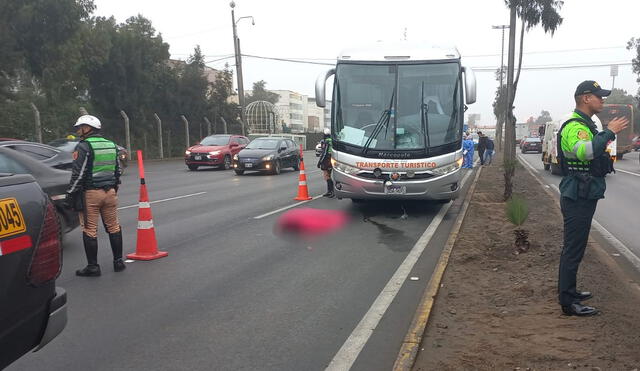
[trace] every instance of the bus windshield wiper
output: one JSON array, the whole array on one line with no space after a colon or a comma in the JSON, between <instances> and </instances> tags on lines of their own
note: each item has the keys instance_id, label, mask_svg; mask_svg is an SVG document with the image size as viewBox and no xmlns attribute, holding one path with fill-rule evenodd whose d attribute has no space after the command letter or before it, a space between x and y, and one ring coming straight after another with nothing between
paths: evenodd
<instances>
[{"instance_id":1,"label":"bus windshield wiper","mask_svg":"<svg viewBox=\"0 0 640 371\"><path fill-rule=\"evenodd\" d=\"M421 118L421 124L423 132L425 145L425 152L428 156L430 148L429 125L428 113L429 107L424 101L424 82L423 80L421 90L421 102L420 106Z\"/></svg>"},{"instance_id":2,"label":"bus windshield wiper","mask_svg":"<svg viewBox=\"0 0 640 371\"><path fill-rule=\"evenodd\" d=\"M460 83L460 79L462 71L461 69L457 76L453 93L453 101L452 106L453 104L451 116L447 132L447 139L451 138L450 137L449 134L451 130L455 123L456 117L457 119L458 109L457 99L458 95L458 87Z\"/></svg>"},{"instance_id":3,"label":"bus windshield wiper","mask_svg":"<svg viewBox=\"0 0 640 371\"><path fill-rule=\"evenodd\" d=\"M362 152L364 156L367 152L372 142L378 135L382 129L383 125L388 131L389 122L393 108L393 104L395 93L395 88L391 96L390 103L389 107L381 113L381 115L375 126L373 131L371 135L367 140L364 146Z\"/></svg>"}]
</instances>

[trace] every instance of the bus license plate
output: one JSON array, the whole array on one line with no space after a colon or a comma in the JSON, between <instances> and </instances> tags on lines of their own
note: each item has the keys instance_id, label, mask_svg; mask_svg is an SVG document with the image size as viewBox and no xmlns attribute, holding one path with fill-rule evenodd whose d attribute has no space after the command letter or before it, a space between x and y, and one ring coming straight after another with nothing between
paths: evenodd
<instances>
[{"instance_id":1,"label":"bus license plate","mask_svg":"<svg viewBox=\"0 0 640 371\"><path fill-rule=\"evenodd\" d=\"M402 185L390 185L385 187L385 194L391 194L391 195L395 194L402 195L406 194L406 186Z\"/></svg>"},{"instance_id":2,"label":"bus license plate","mask_svg":"<svg viewBox=\"0 0 640 371\"><path fill-rule=\"evenodd\" d=\"M26 225L19 204L15 198L8 198L0 200L0 238L2 238L22 233L26 231Z\"/></svg>"},{"instance_id":3,"label":"bus license plate","mask_svg":"<svg viewBox=\"0 0 640 371\"><path fill-rule=\"evenodd\" d=\"M245 167L247 168L251 168L253 167L253 163L249 162L247 162L246 164L245 162Z\"/></svg>"}]
</instances>

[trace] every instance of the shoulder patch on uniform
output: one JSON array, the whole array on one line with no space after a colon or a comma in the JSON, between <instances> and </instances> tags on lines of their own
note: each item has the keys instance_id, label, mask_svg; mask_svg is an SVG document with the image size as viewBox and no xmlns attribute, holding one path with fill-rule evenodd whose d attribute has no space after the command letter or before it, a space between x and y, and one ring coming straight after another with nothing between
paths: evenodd
<instances>
[{"instance_id":1,"label":"shoulder patch on uniform","mask_svg":"<svg viewBox=\"0 0 640 371\"><path fill-rule=\"evenodd\" d=\"M582 140L589 140L589 134L584 130L579 130L577 134L578 138Z\"/></svg>"},{"instance_id":2,"label":"shoulder patch on uniform","mask_svg":"<svg viewBox=\"0 0 640 371\"><path fill-rule=\"evenodd\" d=\"M75 160L78 158L78 151L73 151L72 156L74 161Z\"/></svg>"}]
</instances>

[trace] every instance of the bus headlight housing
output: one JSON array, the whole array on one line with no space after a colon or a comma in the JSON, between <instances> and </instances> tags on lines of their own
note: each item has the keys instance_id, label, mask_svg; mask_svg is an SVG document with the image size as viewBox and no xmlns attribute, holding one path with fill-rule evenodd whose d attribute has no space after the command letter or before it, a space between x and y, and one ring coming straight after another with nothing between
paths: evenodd
<instances>
[{"instance_id":1,"label":"bus headlight housing","mask_svg":"<svg viewBox=\"0 0 640 371\"><path fill-rule=\"evenodd\" d=\"M360 172L360 169L334 160L332 158L332 164L334 168L338 171L351 175L354 175Z\"/></svg>"},{"instance_id":2,"label":"bus headlight housing","mask_svg":"<svg viewBox=\"0 0 640 371\"><path fill-rule=\"evenodd\" d=\"M439 167L432 170L430 171L435 175L440 176L448 174L453 172L457 170L461 167L463 160L461 157L460 159L451 164Z\"/></svg>"}]
</instances>

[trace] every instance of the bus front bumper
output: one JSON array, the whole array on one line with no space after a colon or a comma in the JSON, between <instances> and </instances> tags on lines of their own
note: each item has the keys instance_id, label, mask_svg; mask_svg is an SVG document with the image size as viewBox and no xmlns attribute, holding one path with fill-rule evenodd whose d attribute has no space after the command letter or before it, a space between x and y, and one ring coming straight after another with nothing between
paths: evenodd
<instances>
[{"instance_id":1,"label":"bus front bumper","mask_svg":"<svg viewBox=\"0 0 640 371\"><path fill-rule=\"evenodd\" d=\"M365 199L405 199L428 200L448 200L457 198L460 192L461 181L463 172L459 169L449 174L424 180L400 181L392 181L394 188L401 191L397 193L389 193L384 180L375 180L362 178L354 175L350 175L339 171L334 168L332 172L332 177L335 187L335 194L337 198Z\"/></svg>"}]
</instances>

